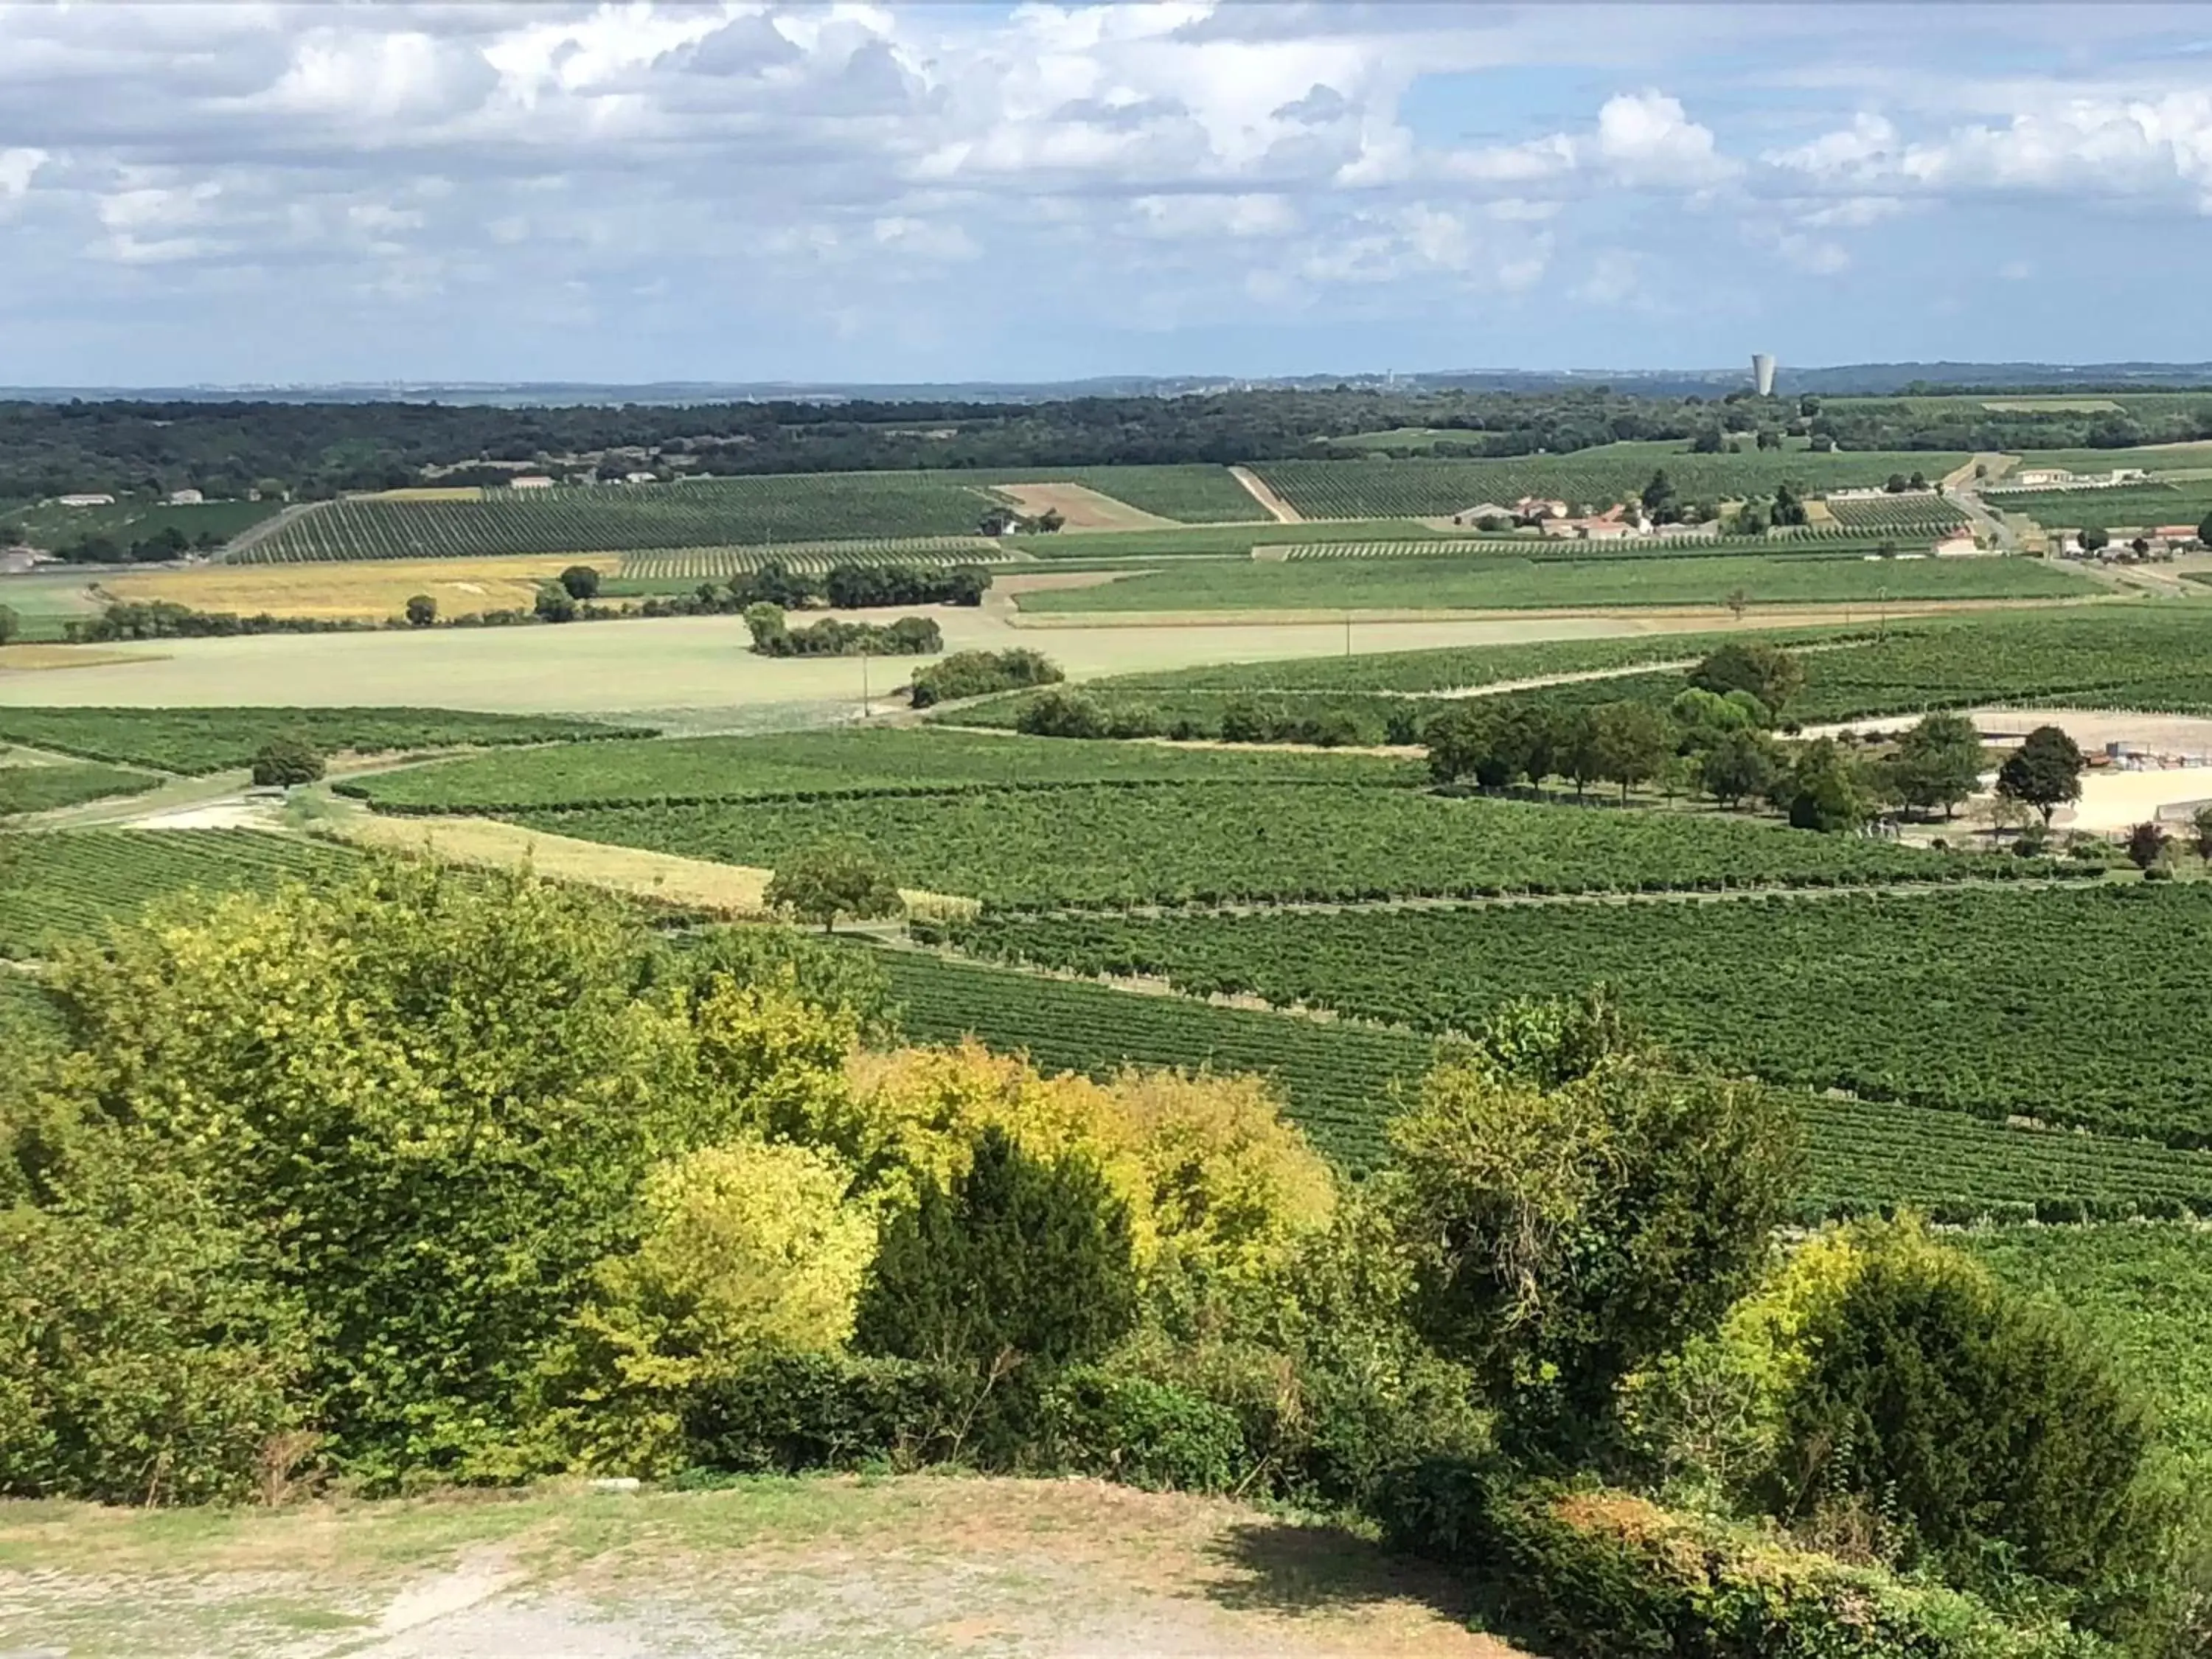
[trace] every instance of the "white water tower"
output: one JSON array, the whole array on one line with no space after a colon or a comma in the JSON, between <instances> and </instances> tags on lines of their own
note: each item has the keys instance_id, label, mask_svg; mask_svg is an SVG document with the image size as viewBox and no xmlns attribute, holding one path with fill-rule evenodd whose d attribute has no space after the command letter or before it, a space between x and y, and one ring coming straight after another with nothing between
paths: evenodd
<instances>
[{"instance_id":1,"label":"white water tower","mask_svg":"<svg viewBox=\"0 0 2212 1659\"><path fill-rule=\"evenodd\" d=\"M1752 358L1753 374L1757 394L1761 397L1771 397L1773 391L1776 362L1772 354L1755 353Z\"/></svg>"}]
</instances>

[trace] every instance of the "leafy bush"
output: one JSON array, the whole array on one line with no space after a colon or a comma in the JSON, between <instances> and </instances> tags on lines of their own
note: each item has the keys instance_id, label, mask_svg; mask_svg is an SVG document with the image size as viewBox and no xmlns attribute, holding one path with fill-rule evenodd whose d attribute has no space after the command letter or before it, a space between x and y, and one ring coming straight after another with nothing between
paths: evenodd
<instances>
[{"instance_id":1,"label":"leafy bush","mask_svg":"<svg viewBox=\"0 0 2212 1659\"><path fill-rule=\"evenodd\" d=\"M1046 693L1024 708L1017 722L1017 730L1030 735L1072 738L1102 738L1110 735L1111 723L1106 712L1091 698L1074 691Z\"/></svg>"},{"instance_id":2,"label":"leafy bush","mask_svg":"<svg viewBox=\"0 0 2212 1659\"><path fill-rule=\"evenodd\" d=\"M557 579L560 588L573 600L582 602L595 599L599 592L600 578L599 571L592 566L577 564L563 569Z\"/></svg>"},{"instance_id":3,"label":"leafy bush","mask_svg":"<svg viewBox=\"0 0 2212 1659\"><path fill-rule=\"evenodd\" d=\"M325 775L326 765L323 755L302 738L277 736L264 743L253 757L250 768L253 784L263 787L293 787L316 782Z\"/></svg>"},{"instance_id":4,"label":"leafy bush","mask_svg":"<svg viewBox=\"0 0 2212 1659\"><path fill-rule=\"evenodd\" d=\"M1237 1485L1249 1468L1242 1426L1235 1413L1204 1396L1175 1387L1090 1365L1068 1367L1045 1391L1042 1413L1044 1454L1050 1464L1146 1488L1223 1492Z\"/></svg>"},{"instance_id":5,"label":"leafy bush","mask_svg":"<svg viewBox=\"0 0 2212 1659\"><path fill-rule=\"evenodd\" d=\"M1395 1484L1382 1504L1385 1536L1394 1545L1466 1566L1510 1618L1579 1659L2094 1659L2116 1651L2100 1639L2055 1621L2009 1622L1986 1603L1959 1592L1903 1583L1879 1569L1854 1565L1717 1521L1668 1510L1624 1492L1515 1481L1496 1470L1439 1459Z\"/></svg>"},{"instance_id":6,"label":"leafy bush","mask_svg":"<svg viewBox=\"0 0 2212 1659\"><path fill-rule=\"evenodd\" d=\"M994 1374L1011 1358L1048 1368L1098 1356L1126 1333L1136 1315L1136 1287L1127 1205L1113 1195L1095 1166L1075 1154L1047 1162L1025 1153L1003 1129L986 1129L966 1170L946 1188L925 1176L915 1206L890 1221L860 1303L855 1340L866 1352Z\"/></svg>"},{"instance_id":7,"label":"leafy bush","mask_svg":"<svg viewBox=\"0 0 2212 1659\"><path fill-rule=\"evenodd\" d=\"M684 1425L689 1455L701 1467L734 1473L780 1473L851 1468L886 1462L905 1467L957 1455L962 1447L960 1431L973 1410L976 1385L973 1374L896 1359L839 1354L801 1353L764 1357L734 1374L709 1382L690 1397Z\"/></svg>"},{"instance_id":8,"label":"leafy bush","mask_svg":"<svg viewBox=\"0 0 2212 1659\"><path fill-rule=\"evenodd\" d=\"M912 707L921 708L943 702L1028 687L1058 684L1065 678L1061 669L1041 653L1026 648L1013 648L1000 652L972 651L955 653L914 674L910 695Z\"/></svg>"}]
</instances>

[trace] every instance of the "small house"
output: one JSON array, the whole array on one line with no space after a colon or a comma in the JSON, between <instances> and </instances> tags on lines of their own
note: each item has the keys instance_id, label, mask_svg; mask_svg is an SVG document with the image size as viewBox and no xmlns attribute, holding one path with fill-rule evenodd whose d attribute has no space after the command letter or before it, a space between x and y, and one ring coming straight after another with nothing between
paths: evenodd
<instances>
[{"instance_id":1,"label":"small house","mask_svg":"<svg viewBox=\"0 0 2212 1659\"><path fill-rule=\"evenodd\" d=\"M2008 483L2023 489L2062 487L2076 482L2075 475L2067 469L2045 467L2021 470L2008 476Z\"/></svg>"},{"instance_id":2,"label":"small house","mask_svg":"<svg viewBox=\"0 0 2212 1659\"><path fill-rule=\"evenodd\" d=\"M65 507L81 508L112 506L116 499L112 494L98 493L79 493L61 495L58 499L58 504Z\"/></svg>"},{"instance_id":3,"label":"small house","mask_svg":"<svg viewBox=\"0 0 2212 1659\"><path fill-rule=\"evenodd\" d=\"M177 506L203 504L205 499L203 492L196 489L186 488L171 491L167 497L168 504Z\"/></svg>"},{"instance_id":4,"label":"small house","mask_svg":"<svg viewBox=\"0 0 2212 1659\"><path fill-rule=\"evenodd\" d=\"M635 471L625 473L623 480L626 483L635 485L653 483L658 482L658 476L650 471Z\"/></svg>"},{"instance_id":5,"label":"small house","mask_svg":"<svg viewBox=\"0 0 2212 1659\"><path fill-rule=\"evenodd\" d=\"M1451 516L1451 522L1457 526L1479 526L1486 520L1497 520L1510 523L1516 518L1515 509L1492 502L1484 501L1455 512Z\"/></svg>"}]
</instances>

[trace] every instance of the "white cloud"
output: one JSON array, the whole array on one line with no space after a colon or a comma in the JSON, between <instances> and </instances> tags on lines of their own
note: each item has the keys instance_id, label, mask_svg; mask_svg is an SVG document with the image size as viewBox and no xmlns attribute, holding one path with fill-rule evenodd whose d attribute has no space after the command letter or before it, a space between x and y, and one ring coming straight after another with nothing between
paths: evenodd
<instances>
[{"instance_id":1,"label":"white cloud","mask_svg":"<svg viewBox=\"0 0 2212 1659\"><path fill-rule=\"evenodd\" d=\"M1298 210L1286 196L1275 193L1218 194L1215 193L1139 196L1130 204L1141 233L1170 240L1273 238L1289 234L1300 228Z\"/></svg>"},{"instance_id":2,"label":"white cloud","mask_svg":"<svg viewBox=\"0 0 2212 1659\"><path fill-rule=\"evenodd\" d=\"M1711 185L1735 174L1740 165L1719 154L1712 131L1688 119L1680 100L1654 91L1610 98L1600 111L1595 137L1587 149L1592 161L1624 182L1639 186L1693 189Z\"/></svg>"},{"instance_id":3,"label":"white cloud","mask_svg":"<svg viewBox=\"0 0 2212 1659\"><path fill-rule=\"evenodd\" d=\"M1588 304L1606 307L1622 306L1638 296L1640 284L1641 262L1638 255L1627 249L1602 249L1593 261L1586 276L1571 291L1573 297Z\"/></svg>"},{"instance_id":4,"label":"white cloud","mask_svg":"<svg viewBox=\"0 0 2212 1659\"><path fill-rule=\"evenodd\" d=\"M959 262L978 258L981 251L964 227L957 222L935 222L908 216L890 216L876 219L872 227L873 239L878 246L931 261Z\"/></svg>"},{"instance_id":5,"label":"white cloud","mask_svg":"<svg viewBox=\"0 0 2212 1659\"><path fill-rule=\"evenodd\" d=\"M0 149L0 198L17 201L27 194L33 179L49 159L47 152L36 148L20 147Z\"/></svg>"},{"instance_id":6,"label":"white cloud","mask_svg":"<svg viewBox=\"0 0 2212 1659\"><path fill-rule=\"evenodd\" d=\"M1893 160L1899 140L1896 130L1887 119L1875 113L1859 112L1849 128L1827 133L1797 147L1766 152L1761 158L1767 165L1829 179L1866 175Z\"/></svg>"}]
</instances>

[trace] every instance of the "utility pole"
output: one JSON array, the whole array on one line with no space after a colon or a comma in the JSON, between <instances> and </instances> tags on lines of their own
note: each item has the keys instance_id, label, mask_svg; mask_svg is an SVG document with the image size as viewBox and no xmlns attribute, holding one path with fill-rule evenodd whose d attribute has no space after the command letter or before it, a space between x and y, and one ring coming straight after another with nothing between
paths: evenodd
<instances>
[{"instance_id":1,"label":"utility pole","mask_svg":"<svg viewBox=\"0 0 2212 1659\"><path fill-rule=\"evenodd\" d=\"M1348 658L1352 654L1352 621L1351 614L1347 611L1344 619L1345 640L1345 654Z\"/></svg>"}]
</instances>

